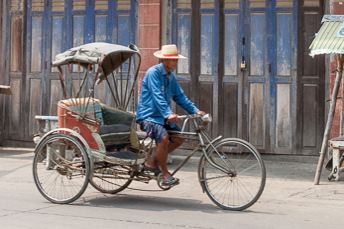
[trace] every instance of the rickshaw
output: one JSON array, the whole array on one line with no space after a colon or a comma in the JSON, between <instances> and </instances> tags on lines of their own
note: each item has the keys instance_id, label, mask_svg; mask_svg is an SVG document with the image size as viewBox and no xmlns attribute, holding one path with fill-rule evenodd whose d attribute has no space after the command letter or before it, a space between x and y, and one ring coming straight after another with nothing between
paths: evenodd
<instances>
[{"instance_id":1,"label":"rickshaw","mask_svg":"<svg viewBox=\"0 0 344 229\"><path fill-rule=\"evenodd\" d=\"M53 129L41 135L37 141L33 163L33 173L34 181L39 191L45 198L53 203L62 204L68 204L78 199L85 191L89 183L97 190L103 193L115 194L127 188L132 181L147 183L155 180L160 190L168 190L172 187L163 185L161 174L157 172L147 171L144 165L145 160L154 152L155 143L146 133L141 131L136 123L135 116L136 93L138 86L137 81L141 58L138 48L131 44L127 47L119 45L104 43L90 43L70 49L63 53L57 55L53 64L58 70L63 95L63 99L58 101L57 108L57 116L58 128ZM230 210L243 210L249 207L258 200L264 190L266 175L264 163L255 147L242 139L217 137L213 139L208 133L211 116L207 114L203 116L195 115L182 115L178 117L183 121L181 131L170 132L198 142L198 146L177 166L172 175L179 171L196 152L201 152L198 168L198 177L202 189L216 205L223 209Z\"/></svg>"}]
</instances>

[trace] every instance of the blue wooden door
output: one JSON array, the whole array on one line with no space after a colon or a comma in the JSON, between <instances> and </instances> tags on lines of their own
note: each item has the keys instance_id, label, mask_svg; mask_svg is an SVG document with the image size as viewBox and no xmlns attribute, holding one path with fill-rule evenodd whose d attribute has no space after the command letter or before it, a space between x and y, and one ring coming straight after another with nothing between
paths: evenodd
<instances>
[{"instance_id":1,"label":"blue wooden door","mask_svg":"<svg viewBox=\"0 0 344 229\"><path fill-rule=\"evenodd\" d=\"M322 1L316 0L306 0L302 1L292 0L281 1L277 0L249 0L238 2L240 6L232 1L224 1L224 40L224 49L223 104L223 132L226 133L227 126L237 128L227 132L227 136L238 136L247 139L262 151L284 154L317 154L321 143L321 137L323 130L324 104L324 90L322 86L324 82L322 58L313 59L309 58L308 51L309 43L319 26L323 8ZM240 69L243 61L246 65L244 69Z\"/></svg>"},{"instance_id":2,"label":"blue wooden door","mask_svg":"<svg viewBox=\"0 0 344 229\"><path fill-rule=\"evenodd\" d=\"M260 149L270 152L285 153L292 153L293 145L295 143L296 121L296 64L297 49L295 47L297 39L297 1L292 0L282 1L255 1L249 0L246 5L244 21L245 26L243 30L244 37L248 40L245 44L244 58L247 62L247 68L243 71L244 83L244 110L247 115L246 126L247 132L246 136L248 140Z\"/></svg>"},{"instance_id":3,"label":"blue wooden door","mask_svg":"<svg viewBox=\"0 0 344 229\"><path fill-rule=\"evenodd\" d=\"M57 101L63 97L57 71L51 64L57 54L74 46L97 41L127 45L131 42L135 44L136 36L136 0L130 0L59 0L12 0L8 7L17 11L8 15L13 23L9 30L13 33L13 42L9 41L9 54L13 59L11 68L7 71L14 76L9 80L16 92L11 99L8 110L16 110L15 119L8 120L12 123L7 129L7 139L31 141L33 133L37 133L37 126L34 119L34 115L56 115ZM80 73L78 67L72 67L67 82L70 94L78 84ZM100 88L96 91L98 97L106 103L109 88ZM23 17L25 11L27 17Z\"/></svg>"},{"instance_id":4,"label":"blue wooden door","mask_svg":"<svg viewBox=\"0 0 344 229\"><path fill-rule=\"evenodd\" d=\"M292 153L296 146L297 72L297 66L298 6L298 1L294 0L279 1L275 0L249 0L181 1L174 1L173 34L172 39L189 59L181 62L178 67L178 73L183 86L192 98L196 100L201 109L211 113L214 117L213 134L222 134L226 137L238 137L246 139L256 146L261 151L283 153Z\"/></svg>"}]
</instances>

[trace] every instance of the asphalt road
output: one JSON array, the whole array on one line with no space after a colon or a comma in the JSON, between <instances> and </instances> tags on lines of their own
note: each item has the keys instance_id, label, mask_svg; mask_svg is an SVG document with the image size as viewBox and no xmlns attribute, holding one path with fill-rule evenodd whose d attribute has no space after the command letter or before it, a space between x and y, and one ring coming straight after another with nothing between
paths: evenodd
<instances>
[{"instance_id":1,"label":"asphalt road","mask_svg":"<svg viewBox=\"0 0 344 229\"><path fill-rule=\"evenodd\" d=\"M273 229L284 228L301 228L305 229L328 228L341 228L344 223L344 189L343 182L326 182L326 171L320 186L312 185L315 167L314 162L298 163L275 159L266 161L268 178L265 190L259 201L247 210L242 212L224 211L215 206L202 191L198 183L195 160L178 174L181 184L168 191L138 191L127 189L116 195L104 195L89 186L84 195L72 204L66 205L56 205L45 200L39 193L34 184L31 171L33 154L28 152L21 153L11 152L0 152L0 228L33 228L37 229L70 228L76 229L81 228L203 228L269 228ZM158 190L157 185L153 182L149 184L134 183L129 187Z\"/></svg>"}]
</instances>

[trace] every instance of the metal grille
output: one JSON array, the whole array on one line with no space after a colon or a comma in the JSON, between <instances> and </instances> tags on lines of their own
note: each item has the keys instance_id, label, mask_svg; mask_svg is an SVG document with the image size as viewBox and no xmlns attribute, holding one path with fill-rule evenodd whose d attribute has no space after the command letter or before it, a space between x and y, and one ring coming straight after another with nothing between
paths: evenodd
<instances>
[{"instance_id":1,"label":"metal grille","mask_svg":"<svg viewBox=\"0 0 344 229\"><path fill-rule=\"evenodd\" d=\"M11 3L10 8L11 12L19 12L23 11L23 0L11 0Z\"/></svg>"},{"instance_id":2,"label":"metal grille","mask_svg":"<svg viewBox=\"0 0 344 229\"><path fill-rule=\"evenodd\" d=\"M304 6L309 7L319 7L320 5L320 1L318 0L304 0Z\"/></svg>"},{"instance_id":3,"label":"metal grille","mask_svg":"<svg viewBox=\"0 0 344 229\"><path fill-rule=\"evenodd\" d=\"M130 10L130 1L128 0L118 0L117 3L117 9L120 10Z\"/></svg>"},{"instance_id":4,"label":"metal grille","mask_svg":"<svg viewBox=\"0 0 344 229\"><path fill-rule=\"evenodd\" d=\"M201 0L201 8L209 8L207 9L211 8L210 9L214 8L214 0Z\"/></svg>"},{"instance_id":5,"label":"metal grille","mask_svg":"<svg viewBox=\"0 0 344 229\"><path fill-rule=\"evenodd\" d=\"M293 0L277 0L276 3L276 7L292 7L293 3Z\"/></svg>"},{"instance_id":6,"label":"metal grille","mask_svg":"<svg viewBox=\"0 0 344 229\"><path fill-rule=\"evenodd\" d=\"M35 12L43 12L44 10L44 0L32 0L32 11Z\"/></svg>"},{"instance_id":7,"label":"metal grille","mask_svg":"<svg viewBox=\"0 0 344 229\"><path fill-rule=\"evenodd\" d=\"M58 0L53 0L52 5L52 11L55 12L63 12L64 10L64 5L65 7L64 1Z\"/></svg>"},{"instance_id":8,"label":"metal grille","mask_svg":"<svg viewBox=\"0 0 344 229\"><path fill-rule=\"evenodd\" d=\"M73 3L73 10L81 10L81 11L85 10L85 0L74 0Z\"/></svg>"},{"instance_id":9,"label":"metal grille","mask_svg":"<svg viewBox=\"0 0 344 229\"><path fill-rule=\"evenodd\" d=\"M191 0L177 0L177 8L191 8Z\"/></svg>"},{"instance_id":10,"label":"metal grille","mask_svg":"<svg viewBox=\"0 0 344 229\"><path fill-rule=\"evenodd\" d=\"M265 0L250 0L249 2L250 8L264 8L266 3L265 4Z\"/></svg>"},{"instance_id":11,"label":"metal grille","mask_svg":"<svg viewBox=\"0 0 344 229\"><path fill-rule=\"evenodd\" d=\"M226 9L239 9L240 7L240 0L225 0L224 7Z\"/></svg>"},{"instance_id":12,"label":"metal grille","mask_svg":"<svg viewBox=\"0 0 344 229\"><path fill-rule=\"evenodd\" d=\"M95 1L95 9L98 10L108 10L108 0L99 0Z\"/></svg>"}]
</instances>

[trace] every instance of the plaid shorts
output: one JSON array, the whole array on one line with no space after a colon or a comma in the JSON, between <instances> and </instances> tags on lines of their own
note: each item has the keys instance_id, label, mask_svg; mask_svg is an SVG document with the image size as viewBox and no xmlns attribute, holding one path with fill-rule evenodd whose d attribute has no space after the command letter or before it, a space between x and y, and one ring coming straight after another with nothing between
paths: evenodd
<instances>
[{"instance_id":1,"label":"plaid shorts","mask_svg":"<svg viewBox=\"0 0 344 229\"><path fill-rule=\"evenodd\" d=\"M163 125L152 122L146 121L138 121L138 123L140 126L141 130L145 131L149 137L155 140L157 144L161 142L162 138L168 134L168 131L180 131L180 128L175 124L167 124Z\"/></svg>"}]
</instances>

